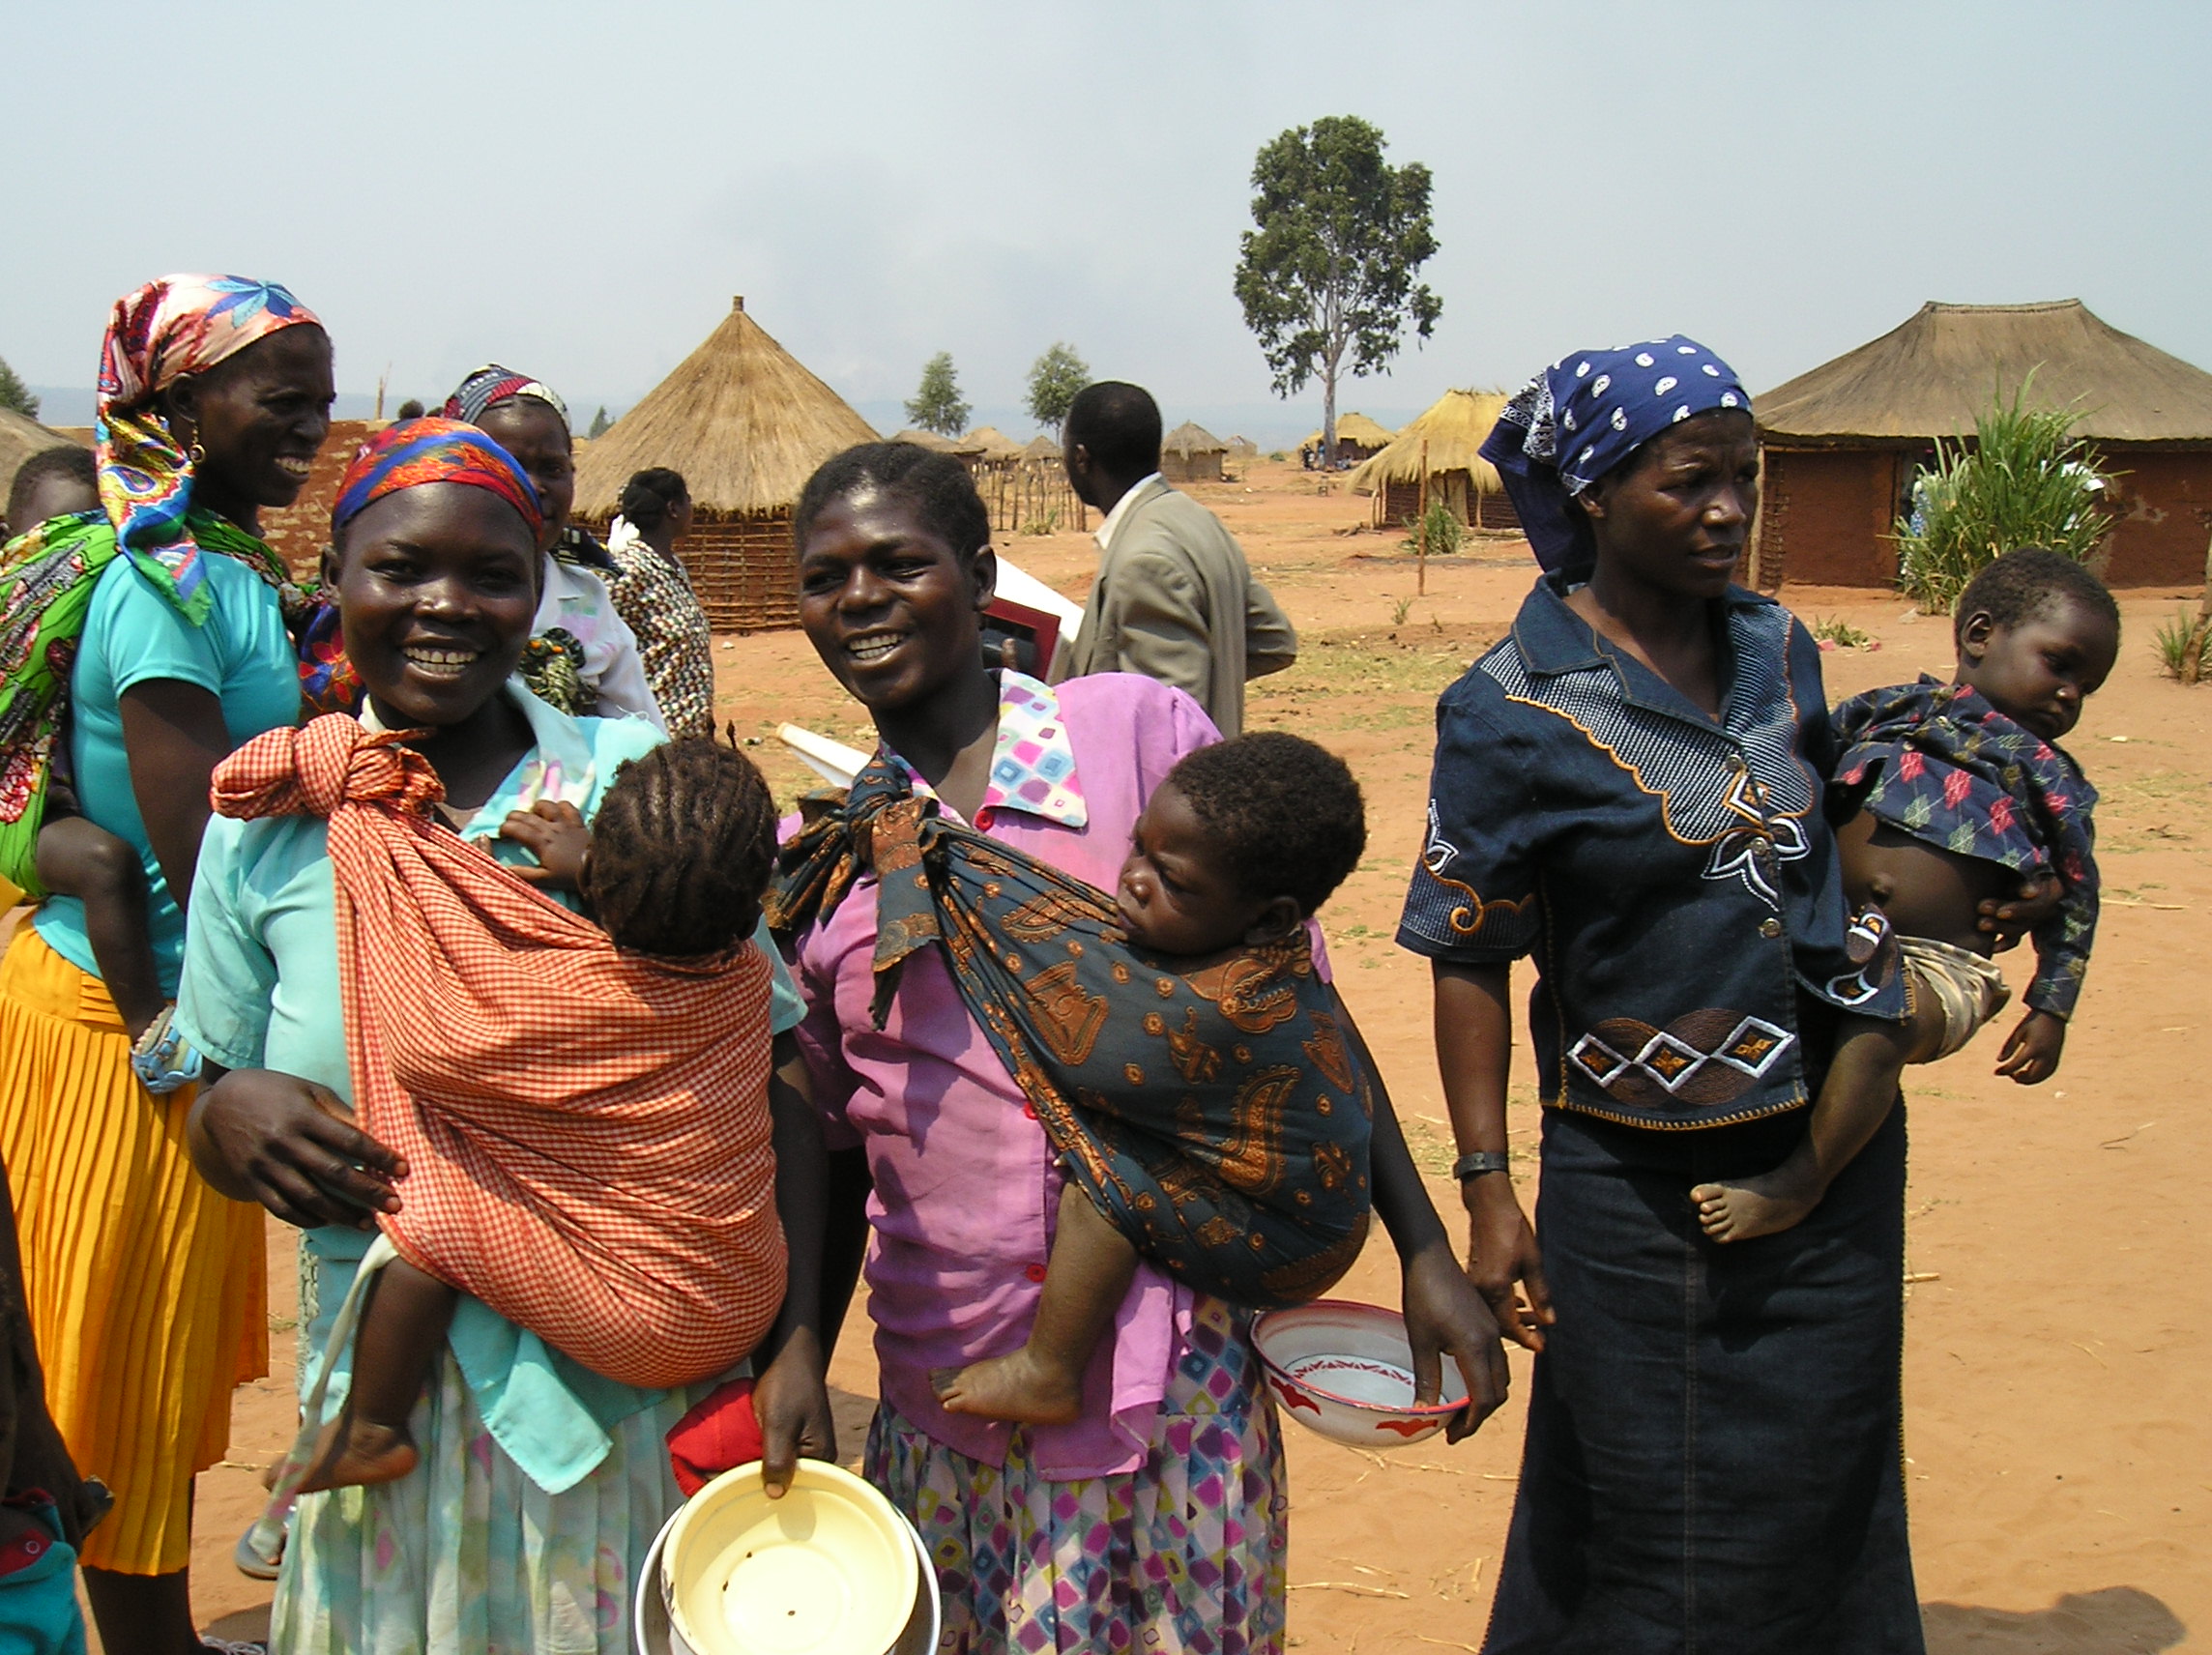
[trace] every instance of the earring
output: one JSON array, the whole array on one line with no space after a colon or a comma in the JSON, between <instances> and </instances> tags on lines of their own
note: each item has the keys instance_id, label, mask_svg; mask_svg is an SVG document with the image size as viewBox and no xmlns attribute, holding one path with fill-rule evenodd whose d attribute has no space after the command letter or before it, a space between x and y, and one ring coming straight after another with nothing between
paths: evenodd
<instances>
[{"instance_id":1,"label":"earring","mask_svg":"<svg viewBox=\"0 0 2212 1655\"><path fill-rule=\"evenodd\" d=\"M195 467L203 463L206 457L204 449L196 440L190 447L188 456L189 462Z\"/></svg>"}]
</instances>

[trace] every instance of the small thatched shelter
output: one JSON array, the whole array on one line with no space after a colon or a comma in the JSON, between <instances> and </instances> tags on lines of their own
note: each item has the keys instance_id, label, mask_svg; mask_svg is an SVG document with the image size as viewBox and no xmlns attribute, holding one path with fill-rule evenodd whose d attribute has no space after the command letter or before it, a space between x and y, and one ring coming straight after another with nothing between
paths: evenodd
<instances>
[{"instance_id":1,"label":"small thatched shelter","mask_svg":"<svg viewBox=\"0 0 2212 1655\"><path fill-rule=\"evenodd\" d=\"M1221 480L1228 445L1194 422L1186 421L1167 434L1162 443L1161 476L1170 482Z\"/></svg>"},{"instance_id":2,"label":"small thatched shelter","mask_svg":"<svg viewBox=\"0 0 2212 1655\"><path fill-rule=\"evenodd\" d=\"M1063 458L1063 448L1061 441L1047 434L1040 433L1025 446L1023 451L1026 457L1033 461L1049 461L1057 463Z\"/></svg>"},{"instance_id":3,"label":"small thatched shelter","mask_svg":"<svg viewBox=\"0 0 2212 1655\"><path fill-rule=\"evenodd\" d=\"M896 433L889 441L914 445L968 461L980 457L982 450L980 447L971 444L967 439L948 437L939 433L909 427Z\"/></svg>"},{"instance_id":4,"label":"small thatched shelter","mask_svg":"<svg viewBox=\"0 0 2212 1655\"><path fill-rule=\"evenodd\" d=\"M1477 451L1494 427L1507 398L1502 392L1452 390L1445 394L1350 475L1349 487L1374 496L1373 523L1377 528L1396 525L1418 517L1429 503L1441 499L1462 522L1475 528L1514 531L1520 523L1497 469Z\"/></svg>"},{"instance_id":5,"label":"small thatched shelter","mask_svg":"<svg viewBox=\"0 0 2212 1655\"><path fill-rule=\"evenodd\" d=\"M975 427L957 441L962 453L978 452L985 463L1009 463L1021 461L1026 455L1026 450L993 426Z\"/></svg>"},{"instance_id":6,"label":"small thatched shelter","mask_svg":"<svg viewBox=\"0 0 2212 1655\"><path fill-rule=\"evenodd\" d=\"M711 622L719 629L749 629L797 624L797 602L790 532L790 511L809 476L822 462L850 446L878 440L873 428L824 382L805 369L747 314L740 296L722 324L660 384L590 446L578 466L574 514L602 528L617 512L622 490L636 470L669 466L686 478L696 514L678 551Z\"/></svg>"},{"instance_id":7,"label":"small thatched shelter","mask_svg":"<svg viewBox=\"0 0 2212 1655\"><path fill-rule=\"evenodd\" d=\"M2000 392L2008 398L2023 387L2033 405L2075 409L2081 415L2077 427L2114 480L2109 500L2117 515L2106 546L2106 579L2116 585L2193 584L2202 577L2212 504L2212 375L2108 325L2076 300L1989 306L1930 303L1895 331L1755 398L1763 460L1762 496L1752 559L1759 584L1770 590L1783 581L1889 587L1897 576L1894 522L1908 510L1910 489L1919 469L1934 462L1936 438L1971 437L1978 418Z\"/></svg>"},{"instance_id":8,"label":"small thatched shelter","mask_svg":"<svg viewBox=\"0 0 2212 1655\"><path fill-rule=\"evenodd\" d=\"M17 468L34 454L58 447L90 445L6 408L0 408L0 508L4 508ZM19 532L30 525L15 525Z\"/></svg>"},{"instance_id":9,"label":"small thatched shelter","mask_svg":"<svg viewBox=\"0 0 2212 1655\"><path fill-rule=\"evenodd\" d=\"M1249 461L1257 458L1261 451L1257 444L1247 437L1240 434L1231 436L1228 442L1228 450L1230 458L1240 461Z\"/></svg>"},{"instance_id":10,"label":"small thatched shelter","mask_svg":"<svg viewBox=\"0 0 2212 1655\"><path fill-rule=\"evenodd\" d=\"M1371 457L1393 440L1394 433L1364 414L1355 411L1339 414L1336 423L1336 443L1334 458L1339 463L1359 463ZM1319 453L1323 443L1323 431L1317 427L1299 446Z\"/></svg>"}]
</instances>

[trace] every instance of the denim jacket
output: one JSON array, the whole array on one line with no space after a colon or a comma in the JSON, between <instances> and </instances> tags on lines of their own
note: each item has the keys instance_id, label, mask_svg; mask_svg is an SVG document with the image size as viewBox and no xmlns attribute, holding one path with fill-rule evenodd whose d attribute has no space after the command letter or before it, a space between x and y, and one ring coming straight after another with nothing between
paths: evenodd
<instances>
[{"instance_id":1,"label":"denim jacket","mask_svg":"<svg viewBox=\"0 0 2212 1655\"><path fill-rule=\"evenodd\" d=\"M1799 1107L1818 1089L1839 1010L1902 1021L1906 1005L1893 944L1879 925L1853 928L1819 795L1833 750L1816 644L1773 600L1732 587L1725 599L1724 699L1718 722L1569 610L1561 588L1547 578L1526 599L1511 632L1441 697L1427 836L1397 933L1401 945L1438 960L1497 966L1532 953L1539 973L1529 1016L1543 1101L1639 1126L1678 1129L1712 1126Z\"/></svg>"}]
</instances>

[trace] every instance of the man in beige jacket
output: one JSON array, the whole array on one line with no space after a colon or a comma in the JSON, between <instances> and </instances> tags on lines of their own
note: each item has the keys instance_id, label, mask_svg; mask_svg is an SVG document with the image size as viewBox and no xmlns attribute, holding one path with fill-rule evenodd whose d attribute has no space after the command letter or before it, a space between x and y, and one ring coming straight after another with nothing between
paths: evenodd
<instances>
[{"instance_id":1,"label":"man in beige jacket","mask_svg":"<svg viewBox=\"0 0 2212 1655\"><path fill-rule=\"evenodd\" d=\"M1241 733L1245 681L1291 666L1298 651L1294 627L1264 587L1252 578L1237 541L1209 510L1165 483L1159 474L1162 423L1155 401L1142 387L1102 381L1079 392L1064 422L1064 464L1073 489L1085 503L1106 514L1096 537L1101 557L1077 637L1057 653L1053 681L1111 671L1139 673L1186 690L1203 706L1225 738Z\"/></svg>"}]
</instances>

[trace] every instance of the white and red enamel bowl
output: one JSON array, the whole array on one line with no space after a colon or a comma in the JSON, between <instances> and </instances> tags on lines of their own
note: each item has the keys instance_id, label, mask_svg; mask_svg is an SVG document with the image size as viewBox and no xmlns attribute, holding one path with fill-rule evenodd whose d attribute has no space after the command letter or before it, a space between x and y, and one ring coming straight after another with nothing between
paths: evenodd
<instances>
[{"instance_id":1,"label":"white and red enamel bowl","mask_svg":"<svg viewBox=\"0 0 2212 1655\"><path fill-rule=\"evenodd\" d=\"M1442 1361L1441 1395L1436 1405L1416 1405L1412 1352L1402 1315L1384 1308L1343 1300L1320 1299L1298 1306L1266 1312L1256 1320L1252 1336L1281 1412L1337 1442L1377 1450L1420 1441L1437 1434L1468 1402L1468 1391L1454 1362Z\"/></svg>"},{"instance_id":2,"label":"white and red enamel bowl","mask_svg":"<svg viewBox=\"0 0 2212 1655\"><path fill-rule=\"evenodd\" d=\"M649 1551L635 1594L633 1635L638 1655L933 1655L942 1629L942 1601L934 1566L913 1525L872 1488L837 1466L802 1459L790 1491L777 1502L765 1499L758 1462L717 1478L672 1515Z\"/></svg>"}]
</instances>

